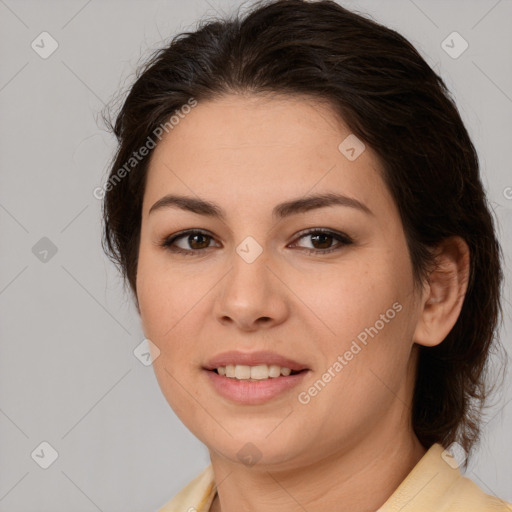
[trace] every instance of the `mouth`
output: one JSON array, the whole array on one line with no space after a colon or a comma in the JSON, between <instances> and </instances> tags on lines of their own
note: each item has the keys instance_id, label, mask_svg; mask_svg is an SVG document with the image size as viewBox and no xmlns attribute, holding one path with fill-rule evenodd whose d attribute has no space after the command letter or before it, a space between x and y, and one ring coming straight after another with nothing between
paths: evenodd
<instances>
[{"instance_id":1,"label":"mouth","mask_svg":"<svg viewBox=\"0 0 512 512\"><path fill-rule=\"evenodd\" d=\"M230 352L218 356L212 359L203 369L207 377L207 381L216 394L232 404L243 405L256 405L263 404L279 397L294 401L288 394L313 370L300 363L273 353L265 352L252 353Z\"/></svg>"},{"instance_id":2,"label":"mouth","mask_svg":"<svg viewBox=\"0 0 512 512\"><path fill-rule=\"evenodd\" d=\"M216 371L220 375L230 378L247 379L252 378L256 380L269 378L276 378L280 376L288 376L293 373L298 373L304 370L310 370L307 365L270 351L247 352L237 351L230 351L216 355L203 366L204 369Z\"/></svg>"},{"instance_id":3,"label":"mouth","mask_svg":"<svg viewBox=\"0 0 512 512\"><path fill-rule=\"evenodd\" d=\"M307 365L270 351L247 352L237 351L229 351L213 357L202 367L207 377L207 381L216 394L232 403L240 405L255 405L262 404L278 397L292 399L287 394L304 379L306 375L312 371Z\"/></svg>"},{"instance_id":4,"label":"mouth","mask_svg":"<svg viewBox=\"0 0 512 512\"><path fill-rule=\"evenodd\" d=\"M220 366L209 370L207 370L215 373L220 376L235 380L253 382L265 381L271 379L275 379L292 376L308 371L308 369L294 370L290 368L278 365L270 365L264 364L251 366L247 365L233 365Z\"/></svg>"}]
</instances>

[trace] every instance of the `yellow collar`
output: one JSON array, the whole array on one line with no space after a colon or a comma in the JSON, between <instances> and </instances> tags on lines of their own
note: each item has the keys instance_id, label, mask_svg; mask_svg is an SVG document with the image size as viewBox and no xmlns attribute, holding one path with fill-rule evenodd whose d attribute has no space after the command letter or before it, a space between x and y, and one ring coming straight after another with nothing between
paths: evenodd
<instances>
[{"instance_id":1,"label":"yellow collar","mask_svg":"<svg viewBox=\"0 0 512 512\"><path fill-rule=\"evenodd\" d=\"M448 459L441 444L434 444L426 453L404 480L377 512L512 512L512 504L486 494L473 482L462 475L453 460ZM216 493L213 470L210 464L162 508L157 512L184 512L194 509L198 512L208 512Z\"/></svg>"}]
</instances>

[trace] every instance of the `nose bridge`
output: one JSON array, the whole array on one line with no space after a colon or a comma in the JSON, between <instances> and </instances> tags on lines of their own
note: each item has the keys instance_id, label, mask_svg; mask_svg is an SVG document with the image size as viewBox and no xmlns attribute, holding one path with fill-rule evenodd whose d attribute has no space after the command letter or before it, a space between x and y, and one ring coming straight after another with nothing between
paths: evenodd
<instances>
[{"instance_id":1,"label":"nose bridge","mask_svg":"<svg viewBox=\"0 0 512 512\"><path fill-rule=\"evenodd\" d=\"M231 269L222 285L221 293L217 298L217 314L220 319L230 319L241 327L248 328L255 325L257 321L265 318L265 322L281 320L286 310L284 297L280 288L280 282L274 275L271 269L272 265L269 249L265 249L255 238L249 236L244 239L235 248L231 257Z\"/></svg>"},{"instance_id":2,"label":"nose bridge","mask_svg":"<svg viewBox=\"0 0 512 512\"><path fill-rule=\"evenodd\" d=\"M269 256L268 249L264 249L253 236L248 236L237 245L231 259L232 268L228 280L231 290L240 300L255 303L263 297L269 290L269 268L268 270Z\"/></svg>"}]
</instances>

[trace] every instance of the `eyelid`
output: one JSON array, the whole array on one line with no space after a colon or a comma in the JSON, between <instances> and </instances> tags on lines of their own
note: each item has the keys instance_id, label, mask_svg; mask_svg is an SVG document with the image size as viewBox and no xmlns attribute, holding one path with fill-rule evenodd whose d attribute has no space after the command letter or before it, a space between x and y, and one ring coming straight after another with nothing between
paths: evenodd
<instances>
[{"instance_id":1,"label":"eyelid","mask_svg":"<svg viewBox=\"0 0 512 512\"><path fill-rule=\"evenodd\" d=\"M336 251L342 247L354 243L354 240L348 235L342 232L328 228L315 227L299 231L295 236L293 242L293 247L297 246L297 241L306 236L316 234L322 234L330 236L338 241L338 245L327 249L319 249L299 247L305 252L309 254L321 255ZM212 248L211 246L201 249L183 249L172 245L178 240L192 235L201 234L215 241L215 236L207 231L199 228L186 229L165 237L155 244L171 252L192 255L201 255L208 249Z\"/></svg>"},{"instance_id":2,"label":"eyelid","mask_svg":"<svg viewBox=\"0 0 512 512\"><path fill-rule=\"evenodd\" d=\"M324 250L320 249L302 248L305 252L312 254L321 255L330 253L340 249L344 246L353 244L354 240L348 235L342 232L328 228L316 227L315 228L311 228L301 231L295 236L294 243L295 247L297 241L306 236L316 234L322 234L330 236L336 240L338 240L338 244L330 248Z\"/></svg>"},{"instance_id":3,"label":"eyelid","mask_svg":"<svg viewBox=\"0 0 512 512\"><path fill-rule=\"evenodd\" d=\"M185 254L192 254L194 253L199 254L205 251L205 249L195 250L191 249L187 250L176 247L172 248L174 243L178 240L186 237L191 235L200 234L215 240L215 236L205 230L198 228L193 228L189 229L186 229L175 233L169 236L165 236L161 239L156 242L156 245L172 252L180 253Z\"/></svg>"},{"instance_id":4,"label":"eyelid","mask_svg":"<svg viewBox=\"0 0 512 512\"><path fill-rule=\"evenodd\" d=\"M299 232L295 235L295 239L297 239L310 234L318 234L316 233L326 234L344 239L348 242L349 241L353 241L351 237L344 233L339 231L328 228L314 227L315 228L310 228L303 230Z\"/></svg>"}]
</instances>

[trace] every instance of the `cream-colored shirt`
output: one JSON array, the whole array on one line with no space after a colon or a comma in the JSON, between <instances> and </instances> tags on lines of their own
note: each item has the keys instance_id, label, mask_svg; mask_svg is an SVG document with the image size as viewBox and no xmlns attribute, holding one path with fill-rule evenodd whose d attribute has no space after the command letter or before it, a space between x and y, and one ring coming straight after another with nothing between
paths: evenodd
<instances>
[{"instance_id":1,"label":"cream-colored shirt","mask_svg":"<svg viewBox=\"0 0 512 512\"><path fill-rule=\"evenodd\" d=\"M512 512L512 504L484 493L474 482L462 475L453 460L447 459L442 446L435 443L427 452L385 503L377 512ZM208 512L216 494L213 470L210 464L162 508L157 512Z\"/></svg>"}]
</instances>

